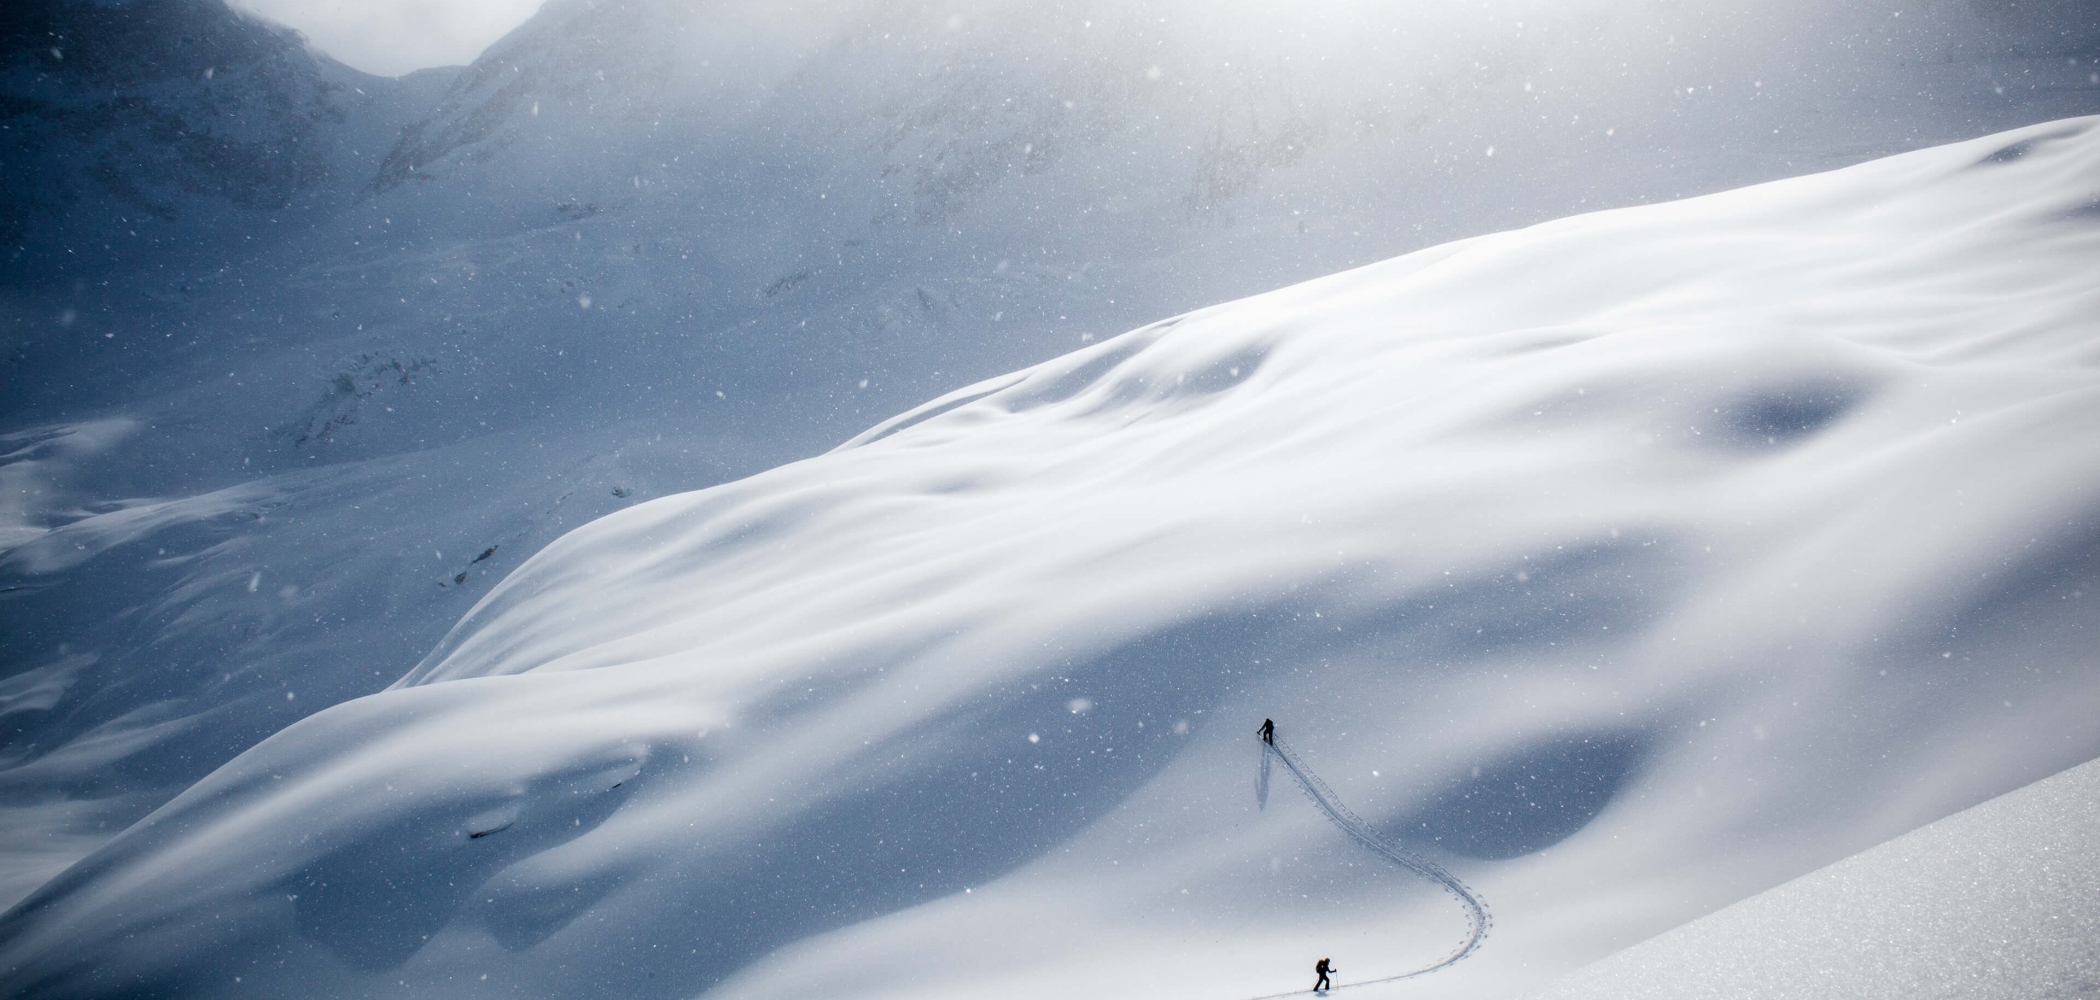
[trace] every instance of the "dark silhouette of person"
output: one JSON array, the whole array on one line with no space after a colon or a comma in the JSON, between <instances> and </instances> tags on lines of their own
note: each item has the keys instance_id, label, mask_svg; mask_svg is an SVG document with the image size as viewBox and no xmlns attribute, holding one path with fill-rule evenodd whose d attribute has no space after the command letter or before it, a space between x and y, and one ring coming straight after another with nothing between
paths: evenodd
<instances>
[{"instance_id":1,"label":"dark silhouette of person","mask_svg":"<svg viewBox=\"0 0 2100 1000\"><path fill-rule=\"evenodd\" d=\"M1274 741L1274 733L1275 727L1272 719L1266 719L1258 731L1259 738L1264 742L1273 745Z\"/></svg>"},{"instance_id":2,"label":"dark silhouette of person","mask_svg":"<svg viewBox=\"0 0 2100 1000\"><path fill-rule=\"evenodd\" d=\"M1331 988L1330 973L1337 973L1339 969L1331 966L1329 958L1323 957L1316 962L1315 971L1318 978L1313 992L1322 992Z\"/></svg>"}]
</instances>

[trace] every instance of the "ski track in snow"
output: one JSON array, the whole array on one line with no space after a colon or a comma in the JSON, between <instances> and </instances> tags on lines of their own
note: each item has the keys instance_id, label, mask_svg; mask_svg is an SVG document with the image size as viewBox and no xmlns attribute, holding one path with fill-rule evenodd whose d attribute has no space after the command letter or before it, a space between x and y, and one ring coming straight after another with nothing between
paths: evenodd
<instances>
[{"instance_id":1,"label":"ski track in snow","mask_svg":"<svg viewBox=\"0 0 2100 1000\"><path fill-rule=\"evenodd\" d=\"M1492 916L1483 898L1454 874L1382 836L1343 803L1331 787L1306 765L1279 736L1263 742L1264 781L1270 755L1282 761L1308 799L1335 824L1364 847L1444 889L1463 910L1468 929L1462 942L1446 956L1424 967L1390 976L1334 985L1329 991L1407 980L1440 971L1472 955L1482 944L1492 928ZM1312 990L1263 995L1249 1000L1273 1000L1277 997L1313 994Z\"/></svg>"}]
</instances>

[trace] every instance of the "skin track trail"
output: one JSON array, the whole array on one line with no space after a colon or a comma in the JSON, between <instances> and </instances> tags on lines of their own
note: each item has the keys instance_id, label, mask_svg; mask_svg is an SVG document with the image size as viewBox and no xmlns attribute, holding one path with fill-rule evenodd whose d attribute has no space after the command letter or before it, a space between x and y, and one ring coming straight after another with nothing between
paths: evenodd
<instances>
[{"instance_id":1,"label":"skin track trail","mask_svg":"<svg viewBox=\"0 0 2100 1000\"><path fill-rule=\"evenodd\" d=\"M1262 742L1262 786L1265 790L1271 757L1280 761L1312 802L1335 824L1365 848L1407 870L1444 888L1463 908L1468 926L1464 940L1443 958L1421 968L1391 976L1335 985L1325 992L1420 977L1454 965L1477 951L1492 928L1492 915L1485 901L1460 879L1442 867L1417 856L1379 835L1342 802L1329 785L1308 767L1283 740L1272 738ZM1313 995L1312 989L1252 997L1246 1000L1273 1000L1284 997Z\"/></svg>"}]
</instances>

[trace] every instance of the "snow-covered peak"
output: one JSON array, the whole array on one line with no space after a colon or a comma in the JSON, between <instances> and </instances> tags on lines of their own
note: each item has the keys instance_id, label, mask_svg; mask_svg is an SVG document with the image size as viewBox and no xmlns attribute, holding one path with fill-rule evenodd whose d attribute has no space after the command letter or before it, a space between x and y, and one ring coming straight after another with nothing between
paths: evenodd
<instances>
[{"instance_id":1,"label":"snow-covered peak","mask_svg":"<svg viewBox=\"0 0 2100 1000\"><path fill-rule=\"evenodd\" d=\"M557 203L631 216L646 233L663 214L689 224L727 200L743 225L788 231L806 256L822 256L849 239L923 260L926 229L1001 257L1045 248L1132 260L1202 251L1247 268L1258 243L1319 226L1311 251L1336 266L1392 228L1446 238L1605 205L1713 190L1717 166L1730 184L1834 165L1971 134L2008 104L2035 106L2023 121L2078 113L2094 39L2060 26L2078 19L1939 7L1910 12L1791 2L1746 9L1508 0L1462 9L1343 2L936 2L692 3L681 0L554 2L475 61L439 106L402 136L371 183L390 211L458 231L457 199L471 196L487 230L544 225ZM1876 108L1873 120L1832 112L1832 102Z\"/></svg>"}]
</instances>

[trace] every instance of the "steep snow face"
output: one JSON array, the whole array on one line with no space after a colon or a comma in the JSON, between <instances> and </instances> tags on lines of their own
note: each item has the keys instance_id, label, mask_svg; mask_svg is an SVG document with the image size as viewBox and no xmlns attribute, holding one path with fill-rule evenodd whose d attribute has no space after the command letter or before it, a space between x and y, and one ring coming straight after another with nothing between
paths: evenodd
<instances>
[{"instance_id":1,"label":"steep snow face","mask_svg":"<svg viewBox=\"0 0 2100 1000\"><path fill-rule=\"evenodd\" d=\"M1172 319L937 399L822 455L717 488L646 502L566 535L509 576L399 685L301 719L216 772L0 917L0 982L19 995L89 997L153 988L200 995L526 992L618 996L1068 996L1133 980L1173 996L1233 997L1302 987L1312 958L1334 955L1346 981L1403 971L1447 952L1466 930L1445 896L1366 855L1304 801L1258 795L1253 727L1268 716L1356 814L1479 888L1495 909L1495 933L1463 964L1407 988L1441 996L1504 995L1948 813L2100 753L2091 604L2100 579L2100 458L2086 433L2100 417L2099 128L2085 118L1689 201L1588 215L1457 243Z\"/></svg>"},{"instance_id":2,"label":"steep snow face","mask_svg":"<svg viewBox=\"0 0 2100 1000\"><path fill-rule=\"evenodd\" d=\"M2100 980L2100 898L2091 889L2100 879L2100 763L2088 763L1948 818L1720 911L1577 972L1542 994L1540 1000L1770 998L1822 995L1887 1000L1946 997L2013 998L2089 995Z\"/></svg>"}]
</instances>

